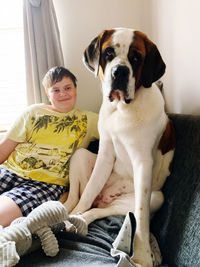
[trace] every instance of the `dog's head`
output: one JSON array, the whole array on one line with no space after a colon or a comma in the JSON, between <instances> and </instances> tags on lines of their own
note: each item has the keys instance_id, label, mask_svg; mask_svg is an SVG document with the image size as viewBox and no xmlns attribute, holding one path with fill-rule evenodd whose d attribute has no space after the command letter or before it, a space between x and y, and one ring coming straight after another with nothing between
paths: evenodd
<instances>
[{"instance_id":1,"label":"dog's head","mask_svg":"<svg viewBox=\"0 0 200 267\"><path fill-rule=\"evenodd\" d=\"M99 75L103 84L103 90L106 90L105 94L109 97L110 101L112 101L116 98L123 101L128 104L134 97L135 91L139 89L142 86L146 88L151 87L151 84L160 78L165 73L165 65L155 44L149 40L147 36L141 32L132 29L120 28L115 28L117 29L106 30L96 37L85 50L83 60L88 69L97 75Z\"/></svg>"}]
</instances>

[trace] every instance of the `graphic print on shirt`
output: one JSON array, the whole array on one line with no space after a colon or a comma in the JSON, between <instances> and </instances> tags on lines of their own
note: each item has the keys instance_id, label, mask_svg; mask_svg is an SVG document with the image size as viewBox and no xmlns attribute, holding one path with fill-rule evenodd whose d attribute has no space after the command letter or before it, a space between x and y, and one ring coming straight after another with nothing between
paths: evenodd
<instances>
[{"instance_id":1,"label":"graphic print on shirt","mask_svg":"<svg viewBox=\"0 0 200 267\"><path fill-rule=\"evenodd\" d=\"M44 181L48 181L48 176L64 178L68 177L69 171L69 159L73 153L81 143L87 132L87 116L83 115L79 116L75 115L58 117L58 116L43 115L38 117L33 116L31 119L32 128L27 137L28 139L28 143L21 143L16 148L16 152L12 153L14 155L7 161L17 168L21 167L21 171L26 177Z\"/></svg>"}]
</instances>

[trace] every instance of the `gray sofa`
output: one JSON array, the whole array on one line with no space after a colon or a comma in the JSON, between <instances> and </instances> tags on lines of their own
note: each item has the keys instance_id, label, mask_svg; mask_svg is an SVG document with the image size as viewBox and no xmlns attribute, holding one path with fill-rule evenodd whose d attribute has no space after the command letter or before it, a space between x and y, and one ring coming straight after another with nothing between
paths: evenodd
<instances>
[{"instance_id":1,"label":"gray sofa","mask_svg":"<svg viewBox=\"0 0 200 267\"><path fill-rule=\"evenodd\" d=\"M156 237L162 253L163 258L163 262L161 266L194 267L200 266L200 116L170 114L176 130L176 137L177 143L172 168L172 172L163 188L163 192L165 196L165 202L161 209L156 214L151 222L151 231ZM46 266L61 267L80 267L84 266L91 267L115 267L118 259L111 256L110 251L112 244L116 237L123 222L124 218L120 216L113 216L98 220L91 224L89 228L89 233L86 237L64 232L57 233L57 237L59 241L60 251L58 255L52 258L45 256L41 249L30 253L21 258L20 262L15 266L42 267Z\"/></svg>"},{"instance_id":2,"label":"gray sofa","mask_svg":"<svg viewBox=\"0 0 200 267\"><path fill-rule=\"evenodd\" d=\"M171 119L173 120L176 132L176 147L171 174L168 178L163 190L165 197L165 203L153 219L151 225L152 231L155 235L158 241L163 257L163 262L168 264L169 266L188 267L195 267L200 266L200 116L184 115L170 115Z\"/></svg>"}]
</instances>

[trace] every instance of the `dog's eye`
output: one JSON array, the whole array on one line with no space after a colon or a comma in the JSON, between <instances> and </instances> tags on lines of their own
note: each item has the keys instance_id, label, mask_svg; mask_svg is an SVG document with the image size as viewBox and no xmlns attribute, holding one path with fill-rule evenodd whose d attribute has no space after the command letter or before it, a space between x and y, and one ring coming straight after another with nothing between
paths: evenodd
<instances>
[{"instance_id":1,"label":"dog's eye","mask_svg":"<svg viewBox=\"0 0 200 267\"><path fill-rule=\"evenodd\" d=\"M132 65L136 67L141 61L141 55L138 53L133 53L135 54L130 57L129 55L129 61L130 61Z\"/></svg>"},{"instance_id":2,"label":"dog's eye","mask_svg":"<svg viewBox=\"0 0 200 267\"><path fill-rule=\"evenodd\" d=\"M115 56L115 52L113 48L111 47L107 47L104 52L104 55L106 59L107 60L111 61Z\"/></svg>"},{"instance_id":3,"label":"dog's eye","mask_svg":"<svg viewBox=\"0 0 200 267\"><path fill-rule=\"evenodd\" d=\"M139 53L135 53L135 55L133 57L133 61L136 62L136 63L141 61L141 55Z\"/></svg>"}]
</instances>

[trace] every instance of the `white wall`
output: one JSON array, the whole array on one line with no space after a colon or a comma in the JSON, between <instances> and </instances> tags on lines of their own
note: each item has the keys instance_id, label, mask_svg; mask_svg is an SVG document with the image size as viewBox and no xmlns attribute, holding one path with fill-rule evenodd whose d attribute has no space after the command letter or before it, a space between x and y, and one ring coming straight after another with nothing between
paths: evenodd
<instances>
[{"instance_id":1,"label":"white wall","mask_svg":"<svg viewBox=\"0 0 200 267\"><path fill-rule=\"evenodd\" d=\"M78 94L77 105L79 108L92 110L94 111L98 111L100 106L101 100L100 82L98 78L95 78L93 74L86 69L82 62L82 56L85 49L93 38L97 36L102 30L114 27L127 27L145 30L145 24L143 20L144 4L146 0L54 0L54 4L60 29L61 41L64 55L65 65L68 68L78 77Z\"/></svg>"},{"instance_id":2,"label":"white wall","mask_svg":"<svg viewBox=\"0 0 200 267\"><path fill-rule=\"evenodd\" d=\"M181 113L200 114L200 0L151 0L150 18L151 26L151 36L156 42L161 51L163 57L166 63L167 67L166 73L164 77L164 91L168 110L172 112Z\"/></svg>"},{"instance_id":3,"label":"white wall","mask_svg":"<svg viewBox=\"0 0 200 267\"><path fill-rule=\"evenodd\" d=\"M57 15L63 49L65 64L71 71L75 73L78 79L78 98L77 107L98 111L101 101L100 82L85 67L82 62L82 58L83 52L91 40L103 30L115 27L129 27L143 31L156 43L160 51L167 66L166 74L163 76L164 86L164 93L167 105L167 110L170 112L200 114L200 73L199 69L200 55L200 17L199 13L200 7L200 0L95 0L53 0Z\"/></svg>"}]
</instances>

